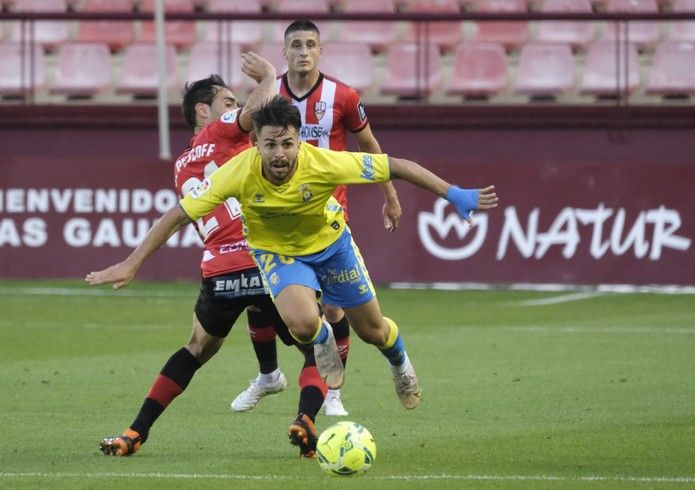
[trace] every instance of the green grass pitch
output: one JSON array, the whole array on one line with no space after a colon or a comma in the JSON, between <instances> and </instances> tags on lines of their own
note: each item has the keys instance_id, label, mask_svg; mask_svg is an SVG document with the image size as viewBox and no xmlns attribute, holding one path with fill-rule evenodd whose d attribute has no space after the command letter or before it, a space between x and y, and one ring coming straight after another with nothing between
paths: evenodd
<instances>
[{"instance_id":1,"label":"green grass pitch","mask_svg":"<svg viewBox=\"0 0 695 490\"><path fill-rule=\"evenodd\" d=\"M168 357L188 340L197 283L136 283L118 293L106 288L90 288L77 281L0 281L0 411L1 417L0 488L280 488L284 489L337 488L690 488L695 488L695 299L692 295L610 294L574 298L566 293L514 291L432 291L378 290L382 310L398 322L423 387L423 402L414 412L399 406L384 358L353 335L343 395L349 418L368 427L376 439L378 454L372 470L361 478L341 479L324 476L315 461L299 460L298 450L288 444L286 431L297 409L299 353L279 345L280 364L291 383L284 393L264 399L252 413L232 414L228 404L258 371L243 320L236 325L219 354L197 373L187 391L174 401L152 429L149 440L133 458L106 458L96 448L101 437L120 433L133 419L154 378ZM318 416L319 431L339 419ZM543 303L548 297L567 301Z\"/></svg>"}]
</instances>

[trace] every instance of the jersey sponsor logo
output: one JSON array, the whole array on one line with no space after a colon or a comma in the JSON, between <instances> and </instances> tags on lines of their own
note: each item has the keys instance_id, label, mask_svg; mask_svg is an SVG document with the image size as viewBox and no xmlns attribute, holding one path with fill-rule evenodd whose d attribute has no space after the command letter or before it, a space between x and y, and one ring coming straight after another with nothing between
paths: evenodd
<instances>
[{"instance_id":1,"label":"jersey sponsor logo","mask_svg":"<svg viewBox=\"0 0 695 490\"><path fill-rule=\"evenodd\" d=\"M317 101L314 105L314 113L318 121L319 120L320 121L325 114L327 106L326 102L322 101Z\"/></svg>"},{"instance_id":2,"label":"jersey sponsor logo","mask_svg":"<svg viewBox=\"0 0 695 490\"><path fill-rule=\"evenodd\" d=\"M302 197L302 202L307 202L311 200L313 196L313 193L312 193L310 184L301 184L299 187L299 191Z\"/></svg>"},{"instance_id":3,"label":"jersey sponsor logo","mask_svg":"<svg viewBox=\"0 0 695 490\"><path fill-rule=\"evenodd\" d=\"M368 154L364 154L362 161L362 173L360 176L366 180L373 181L375 180L375 172L374 170L372 156Z\"/></svg>"},{"instance_id":4,"label":"jersey sponsor logo","mask_svg":"<svg viewBox=\"0 0 695 490\"><path fill-rule=\"evenodd\" d=\"M363 122L365 121L367 117L366 115L366 111L363 104L360 102L357 107L359 116L361 121Z\"/></svg>"},{"instance_id":5,"label":"jersey sponsor logo","mask_svg":"<svg viewBox=\"0 0 695 490\"><path fill-rule=\"evenodd\" d=\"M227 112L221 116L220 120L224 123L233 123L236 121L237 115L240 109L238 109L231 111Z\"/></svg>"},{"instance_id":6,"label":"jersey sponsor logo","mask_svg":"<svg viewBox=\"0 0 695 490\"><path fill-rule=\"evenodd\" d=\"M215 143L206 143L201 145L197 145L189 150L177 160L175 165L176 169L176 172L178 172L189 163L197 160L203 157L210 157L215 149Z\"/></svg>"},{"instance_id":7,"label":"jersey sponsor logo","mask_svg":"<svg viewBox=\"0 0 695 490\"><path fill-rule=\"evenodd\" d=\"M206 178L196 187L190 191L191 198L197 199L208 191L211 185L211 184L208 178Z\"/></svg>"},{"instance_id":8,"label":"jersey sponsor logo","mask_svg":"<svg viewBox=\"0 0 695 490\"><path fill-rule=\"evenodd\" d=\"M310 140L315 140L320 138L329 134L327 130L320 125L316 124L307 124L301 126L300 130L299 139L303 141Z\"/></svg>"}]
</instances>

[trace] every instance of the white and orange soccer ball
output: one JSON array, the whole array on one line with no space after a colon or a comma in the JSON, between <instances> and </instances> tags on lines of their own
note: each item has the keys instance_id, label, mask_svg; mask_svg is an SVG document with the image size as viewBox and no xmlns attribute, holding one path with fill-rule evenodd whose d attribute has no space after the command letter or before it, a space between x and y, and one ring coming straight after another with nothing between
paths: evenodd
<instances>
[{"instance_id":1,"label":"white and orange soccer ball","mask_svg":"<svg viewBox=\"0 0 695 490\"><path fill-rule=\"evenodd\" d=\"M376 456L376 447L375 442L371 434L366 428L359 424L347 421L341 421L331 426L322 432L318 439L317 446L317 459L320 466L327 474L335 476L351 476L365 473L371 468Z\"/></svg>"}]
</instances>

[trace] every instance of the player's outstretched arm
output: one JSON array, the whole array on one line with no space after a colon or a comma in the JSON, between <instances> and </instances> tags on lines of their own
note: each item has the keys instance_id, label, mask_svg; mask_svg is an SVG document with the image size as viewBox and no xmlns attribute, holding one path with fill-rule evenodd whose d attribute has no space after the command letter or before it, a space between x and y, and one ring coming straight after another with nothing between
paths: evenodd
<instances>
[{"instance_id":1,"label":"player's outstretched arm","mask_svg":"<svg viewBox=\"0 0 695 490\"><path fill-rule=\"evenodd\" d=\"M277 75L274 67L270 62L253 52L242 53L242 71L247 75L259 83L250 94L241 112L240 119L241 126L244 130L249 131L253 128L252 116L254 112L258 110L260 106L275 95L275 83Z\"/></svg>"},{"instance_id":2,"label":"player's outstretched arm","mask_svg":"<svg viewBox=\"0 0 695 490\"><path fill-rule=\"evenodd\" d=\"M176 205L159 219L148 232L144 239L132 253L123 261L102 270L88 273L84 280L91 285L112 284L114 289L119 289L128 285L147 258L162 246L171 235L190 222L189 218L180 206Z\"/></svg>"},{"instance_id":3,"label":"player's outstretched arm","mask_svg":"<svg viewBox=\"0 0 695 490\"><path fill-rule=\"evenodd\" d=\"M390 156L389 161L392 179L402 179L448 200L457 210L462 217L471 224L470 211L477 209L491 209L497 207L499 200L492 185L481 189L462 189L445 181L430 171L415 162Z\"/></svg>"}]
</instances>

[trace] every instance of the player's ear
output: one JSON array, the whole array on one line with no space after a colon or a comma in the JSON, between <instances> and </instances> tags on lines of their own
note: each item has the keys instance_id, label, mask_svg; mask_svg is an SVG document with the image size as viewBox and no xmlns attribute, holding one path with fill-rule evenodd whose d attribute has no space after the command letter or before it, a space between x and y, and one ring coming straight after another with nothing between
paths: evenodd
<instances>
[{"instance_id":1,"label":"player's ear","mask_svg":"<svg viewBox=\"0 0 695 490\"><path fill-rule=\"evenodd\" d=\"M209 118L211 115L211 107L208 105L202 102L198 102L195 106L196 115L199 117L205 118Z\"/></svg>"}]
</instances>

